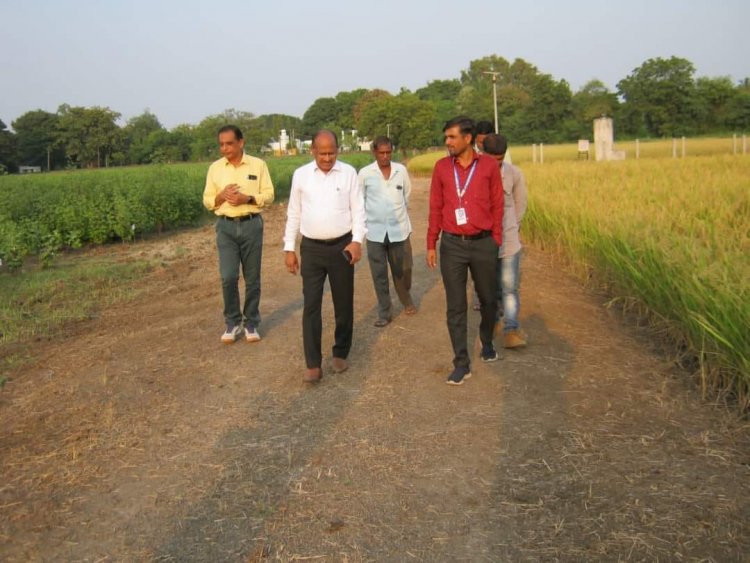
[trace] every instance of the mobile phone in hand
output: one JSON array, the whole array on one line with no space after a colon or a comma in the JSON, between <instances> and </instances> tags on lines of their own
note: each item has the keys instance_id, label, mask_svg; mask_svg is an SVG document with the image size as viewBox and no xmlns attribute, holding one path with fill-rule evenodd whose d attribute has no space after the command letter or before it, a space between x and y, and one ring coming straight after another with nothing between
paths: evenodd
<instances>
[{"instance_id":1,"label":"mobile phone in hand","mask_svg":"<svg viewBox=\"0 0 750 563\"><path fill-rule=\"evenodd\" d=\"M347 262L351 264L352 258L352 257L351 253L347 250L342 250L342 254L345 258L347 261Z\"/></svg>"}]
</instances>

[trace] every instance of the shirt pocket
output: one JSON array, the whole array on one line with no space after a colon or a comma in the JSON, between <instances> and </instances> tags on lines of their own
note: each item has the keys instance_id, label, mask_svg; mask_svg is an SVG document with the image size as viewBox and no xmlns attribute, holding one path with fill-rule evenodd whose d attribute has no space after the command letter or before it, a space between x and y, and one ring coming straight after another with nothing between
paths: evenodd
<instances>
[{"instance_id":1,"label":"shirt pocket","mask_svg":"<svg viewBox=\"0 0 750 563\"><path fill-rule=\"evenodd\" d=\"M349 197L349 190L343 187L336 186L332 195L332 205L334 209L339 210L348 210L350 206Z\"/></svg>"}]
</instances>

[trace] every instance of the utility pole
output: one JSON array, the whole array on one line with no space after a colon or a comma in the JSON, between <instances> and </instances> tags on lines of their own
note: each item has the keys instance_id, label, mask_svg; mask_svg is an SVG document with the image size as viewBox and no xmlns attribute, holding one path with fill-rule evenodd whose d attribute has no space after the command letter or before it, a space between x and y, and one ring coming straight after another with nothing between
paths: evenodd
<instances>
[{"instance_id":1,"label":"utility pole","mask_svg":"<svg viewBox=\"0 0 750 563\"><path fill-rule=\"evenodd\" d=\"M496 86L497 82L497 76L501 73L494 71L494 66L491 66L491 71L483 71L483 74L487 74L492 76L493 90L494 112L494 122L495 134L499 133L498 120L497 92Z\"/></svg>"},{"instance_id":2,"label":"utility pole","mask_svg":"<svg viewBox=\"0 0 750 563\"><path fill-rule=\"evenodd\" d=\"M389 123L387 123L387 136L390 140L390 128L391 124Z\"/></svg>"}]
</instances>

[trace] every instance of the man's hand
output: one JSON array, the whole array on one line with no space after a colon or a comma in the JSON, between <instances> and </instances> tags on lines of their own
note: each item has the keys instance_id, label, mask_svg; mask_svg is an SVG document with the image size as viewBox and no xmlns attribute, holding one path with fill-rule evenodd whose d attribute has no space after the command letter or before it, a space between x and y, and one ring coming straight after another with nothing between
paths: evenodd
<instances>
[{"instance_id":1,"label":"man's hand","mask_svg":"<svg viewBox=\"0 0 750 563\"><path fill-rule=\"evenodd\" d=\"M245 203L245 196L239 192L239 186L236 184L228 184L222 191L219 195L220 197L231 205L234 206L240 205Z\"/></svg>"},{"instance_id":2,"label":"man's hand","mask_svg":"<svg viewBox=\"0 0 750 563\"><path fill-rule=\"evenodd\" d=\"M350 264L353 265L358 262L361 258L362 254L361 243L356 242L352 241L343 249L350 253L352 257Z\"/></svg>"},{"instance_id":3,"label":"man's hand","mask_svg":"<svg viewBox=\"0 0 750 563\"><path fill-rule=\"evenodd\" d=\"M285 251L285 261L286 267L289 273L296 275L299 270L299 263L295 251Z\"/></svg>"},{"instance_id":4,"label":"man's hand","mask_svg":"<svg viewBox=\"0 0 750 563\"><path fill-rule=\"evenodd\" d=\"M427 250L426 255L426 259L427 265L430 269L434 269L437 265L437 255L435 249L430 249L432 250Z\"/></svg>"}]
</instances>

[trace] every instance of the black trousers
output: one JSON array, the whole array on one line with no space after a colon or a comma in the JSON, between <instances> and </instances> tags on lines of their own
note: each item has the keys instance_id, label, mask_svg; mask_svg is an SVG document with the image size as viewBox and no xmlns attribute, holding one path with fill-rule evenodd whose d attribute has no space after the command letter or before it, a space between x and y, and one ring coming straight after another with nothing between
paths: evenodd
<instances>
[{"instance_id":1,"label":"black trousers","mask_svg":"<svg viewBox=\"0 0 750 563\"><path fill-rule=\"evenodd\" d=\"M351 242L351 234L330 244L303 237L300 245L301 269L304 302L302 323L303 333L303 344L307 368L321 368L322 360L321 342L322 336L322 300L326 277L330 283L335 319L334 344L332 351L334 357L346 359L351 348L353 333L353 315L354 269L342 254L343 249Z\"/></svg>"},{"instance_id":2,"label":"black trousers","mask_svg":"<svg viewBox=\"0 0 750 563\"><path fill-rule=\"evenodd\" d=\"M480 313L481 317L479 333L482 344L491 344L493 340L495 319L497 307L496 292L496 270L498 247L492 236L474 240L462 240L444 232L440 244L440 265L446 297L447 313L447 325L454 352L454 366L469 368L470 364L467 342L467 278L470 271L480 303Z\"/></svg>"}]
</instances>

